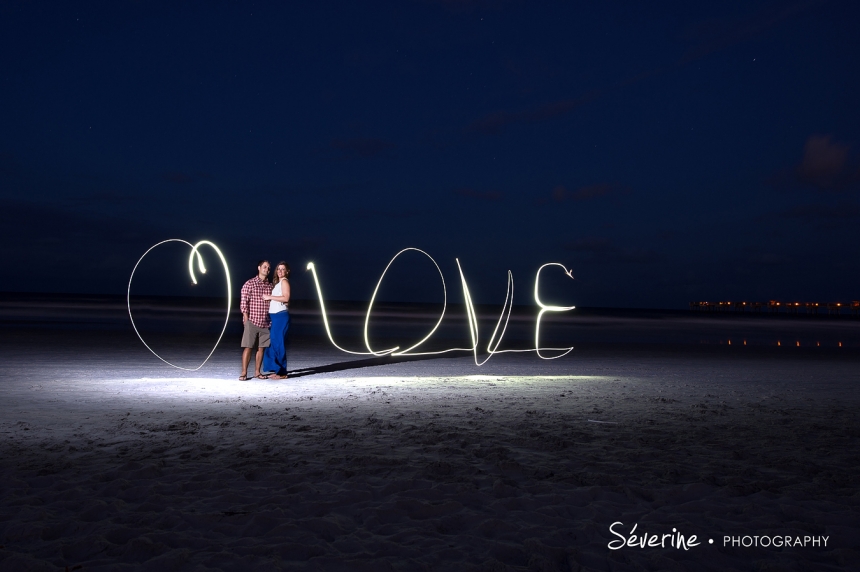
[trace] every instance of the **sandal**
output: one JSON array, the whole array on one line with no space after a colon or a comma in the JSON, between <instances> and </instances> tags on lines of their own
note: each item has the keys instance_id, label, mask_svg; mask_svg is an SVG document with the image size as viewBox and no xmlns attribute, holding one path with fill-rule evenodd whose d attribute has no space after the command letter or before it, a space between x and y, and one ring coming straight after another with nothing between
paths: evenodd
<instances>
[{"instance_id":1,"label":"sandal","mask_svg":"<svg viewBox=\"0 0 860 572\"><path fill-rule=\"evenodd\" d=\"M254 376L256 379L265 380L269 379L269 375L259 374Z\"/></svg>"},{"instance_id":2,"label":"sandal","mask_svg":"<svg viewBox=\"0 0 860 572\"><path fill-rule=\"evenodd\" d=\"M238 379L240 381L246 381L248 380L248 376L246 375L240 375Z\"/></svg>"}]
</instances>

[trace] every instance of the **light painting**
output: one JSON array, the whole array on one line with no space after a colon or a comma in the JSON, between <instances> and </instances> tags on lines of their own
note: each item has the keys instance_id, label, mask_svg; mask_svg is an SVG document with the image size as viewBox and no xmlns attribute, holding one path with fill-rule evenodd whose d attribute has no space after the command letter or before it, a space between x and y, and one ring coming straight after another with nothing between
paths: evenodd
<instances>
[{"instance_id":1,"label":"light painting","mask_svg":"<svg viewBox=\"0 0 860 572\"><path fill-rule=\"evenodd\" d=\"M232 298L232 289L227 262L221 250L213 243L207 240L202 240L193 245L189 242L182 239L167 239L152 246L142 255L133 268L128 284L127 297L127 307L131 323L136 334L145 347L160 360L171 367L187 371L197 371L205 365L214 353L223 337L229 320ZM215 345L201 364L194 368L186 368L167 361L148 345L138 330L134 321L131 308L130 295L135 272L142 261L151 251L162 245L171 242L177 242L182 243L190 247L191 251L189 255L188 268L192 284L196 285L197 281L194 270L194 261L196 257L199 272L205 275L206 269L199 247L205 245L211 247L217 254L222 264L225 274L227 287L226 308L226 314L224 324Z\"/></svg>"},{"instance_id":2,"label":"light painting","mask_svg":"<svg viewBox=\"0 0 860 572\"><path fill-rule=\"evenodd\" d=\"M193 244L182 239L167 239L152 246L142 255L133 268L129 281L127 295L127 304L130 320L137 336L150 352L167 365L186 371L197 371L205 365L214 353L226 330L231 309L232 291L227 262L221 250L211 241L203 240ZM493 355L504 353L534 352L542 359L556 359L568 354L574 347L556 348L540 347L540 327L543 316L548 312L563 312L575 309L575 306L565 306L549 305L542 302L539 293L539 283L541 272L547 267L556 266L562 269L567 276L573 279L572 271L559 263L546 263L538 269L535 276L534 299L539 309L535 325L535 347L527 349L499 349L506 332L513 306L514 284L512 272L508 270L506 295L497 321L486 347L487 356L479 360L479 328L478 319L463 269L459 259L455 259L460 276L471 346L467 348L456 347L433 351L418 352L414 351L430 339L440 326L447 310L447 289L442 271L437 262L427 252L411 246L396 253L388 263L379 277L368 305L364 320L363 335L366 351L357 351L344 348L334 340L327 314L322 288L314 263L308 263L306 268L311 272L320 305L321 315L326 334L332 345L342 352L354 355L390 356L414 356L437 355L457 351L472 352L476 366L484 365ZM171 242L179 242L191 247L188 262L188 271L193 284L197 284L194 265L196 259L198 271L202 274L207 273L200 247L205 245L211 247L219 258L224 269L227 285L226 318L217 341L210 352L200 365L195 368L186 368L167 361L147 344L136 327L132 314L130 298L132 282L138 266L151 251L162 245ZM369 325L374 303L380 287L388 270L399 256L409 251L415 251L427 257L439 273L443 296L442 310L433 328L416 343L402 350L398 346L381 350L374 350L369 335ZM541 353L549 351L563 352L549 357Z\"/></svg>"}]
</instances>

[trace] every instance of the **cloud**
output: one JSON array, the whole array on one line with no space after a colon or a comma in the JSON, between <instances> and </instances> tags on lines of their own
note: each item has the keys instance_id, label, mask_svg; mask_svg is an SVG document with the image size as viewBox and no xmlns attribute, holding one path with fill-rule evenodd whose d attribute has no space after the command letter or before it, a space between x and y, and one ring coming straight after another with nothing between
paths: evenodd
<instances>
[{"instance_id":1,"label":"cloud","mask_svg":"<svg viewBox=\"0 0 860 572\"><path fill-rule=\"evenodd\" d=\"M368 187L372 184L367 181L359 182L353 181L342 183L336 183L325 185L311 186L295 188L290 188L284 189L288 192L319 194L352 193Z\"/></svg>"},{"instance_id":2,"label":"cloud","mask_svg":"<svg viewBox=\"0 0 860 572\"><path fill-rule=\"evenodd\" d=\"M43 264L58 260L65 261L64 284L65 291L122 292L134 262L147 247L170 231L167 224L150 222L142 217L131 217L76 210L63 205L32 201L0 199L0 225L10 237L29 237L23 244L19 239L0 243L0 256L5 261L0 271L0 277L7 289L24 291L42 288L28 277L28 269L36 262ZM32 233L34 228L40 229L37 233Z\"/></svg>"},{"instance_id":3,"label":"cloud","mask_svg":"<svg viewBox=\"0 0 860 572\"><path fill-rule=\"evenodd\" d=\"M345 55L345 62L349 65L367 71L377 68L384 65L388 59L388 51L381 49L360 49L354 48ZM330 89L323 90L322 97L327 101L332 101L338 97L338 93Z\"/></svg>"},{"instance_id":4,"label":"cloud","mask_svg":"<svg viewBox=\"0 0 860 572\"><path fill-rule=\"evenodd\" d=\"M579 252L591 254L605 254L616 249L611 240L604 238L588 237L571 241L564 245L565 249L575 252Z\"/></svg>"},{"instance_id":5,"label":"cloud","mask_svg":"<svg viewBox=\"0 0 860 572\"><path fill-rule=\"evenodd\" d=\"M484 135L500 135L508 125L520 123L535 123L563 117L578 108L597 99L603 92L626 87L671 70L676 70L706 56L754 39L770 29L825 3L825 0L801 0L791 4L776 7L761 11L744 19L732 22L712 21L701 23L685 35L695 44L672 65L654 67L636 74L602 90L593 90L577 98L560 100L542 105L536 108L518 111L495 111L475 120L467 126L466 132ZM467 0L442 0L437 2L452 7L472 7L481 3ZM521 66L508 66L516 73L520 73Z\"/></svg>"},{"instance_id":6,"label":"cloud","mask_svg":"<svg viewBox=\"0 0 860 572\"><path fill-rule=\"evenodd\" d=\"M802 0L789 4L769 7L743 19L732 21L714 20L702 22L687 32L686 37L695 41L695 45L681 58L678 65L684 65L716 52L724 50L741 43L752 40L774 27L803 13L808 10L825 4L827 0Z\"/></svg>"},{"instance_id":7,"label":"cloud","mask_svg":"<svg viewBox=\"0 0 860 572\"><path fill-rule=\"evenodd\" d=\"M831 141L831 136L813 135L805 142L803 160L796 169L796 177L800 183L814 188L820 191L841 191L860 182L860 169L849 160L849 146Z\"/></svg>"},{"instance_id":8,"label":"cloud","mask_svg":"<svg viewBox=\"0 0 860 572\"><path fill-rule=\"evenodd\" d=\"M515 112L499 111L491 113L473 122L467 127L467 131L485 135L499 135L506 126L516 123L531 123L540 122L562 117L577 108L595 99L600 93L596 91L592 91L581 97L574 99L561 100L545 104L533 109Z\"/></svg>"},{"instance_id":9,"label":"cloud","mask_svg":"<svg viewBox=\"0 0 860 572\"><path fill-rule=\"evenodd\" d=\"M701 22L683 36L693 44L673 65L659 65L637 73L603 90L593 90L578 98L558 100L533 109L517 111L494 111L468 124L466 131L486 135L500 135L507 126L517 123L533 123L563 117L579 107L597 99L603 92L630 86L646 79L672 70L676 70L709 55L755 39L773 28L826 3L826 0L801 0L790 4L772 7L735 21L714 20ZM460 9L482 5L481 1L461 0L436 0L439 4ZM520 74L523 66L509 63L509 67L515 74Z\"/></svg>"},{"instance_id":10,"label":"cloud","mask_svg":"<svg viewBox=\"0 0 860 572\"><path fill-rule=\"evenodd\" d=\"M501 192L492 190L486 191L480 191L469 188L460 188L454 190L454 193L463 196L482 200L493 201L498 201L502 199L503 195Z\"/></svg>"},{"instance_id":11,"label":"cloud","mask_svg":"<svg viewBox=\"0 0 860 572\"><path fill-rule=\"evenodd\" d=\"M593 199L611 193L614 189L610 184L597 184L588 186L581 187L575 191L568 191L562 186L557 186L552 192L553 199L559 202L564 200L583 201Z\"/></svg>"},{"instance_id":12,"label":"cloud","mask_svg":"<svg viewBox=\"0 0 860 572\"><path fill-rule=\"evenodd\" d=\"M561 202L570 201L579 202L592 200L604 196L622 194L620 192L629 193L629 189L626 189L618 185L609 183L601 183L580 187L574 191L568 190L565 186L561 185L554 187L548 196L544 196L538 199L538 204L545 204L549 202Z\"/></svg>"},{"instance_id":13,"label":"cloud","mask_svg":"<svg viewBox=\"0 0 860 572\"><path fill-rule=\"evenodd\" d=\"M24 168L14 154L7 152L0 152L0 176L8 177L10 178L19 176L24 173Z\"/></svg>"},{"instance_id":14,"label":"cloud","mask_svg":"<svg viewBox=\"0 0 860 572\"><path fill-rule=\"evenodd\" d=\"M498 10L507 5L515 3L515 0L420 0L421 3L440 6L450 12L457 13L472 12L477 9L486 10L490 9L494 10Z\"/></svg>"},{"instance_id":15,"label":"cloud","mask_svg":"<svg viewBox=\"0 0 860 572\"><path fill-rule=\"evenodd\" d=\"M755 39L774 27L801 15L809 10L825 4L827 0L802 0L789 4L765 9L743 19L732 21L714 20L700 23L684 35L694 43L673 65L659 66L638 73L617 83L608 90L626 87L671 70L675 70L709 55ZM531 123L563 117L575 109L596 99L603 93L599 90L593 90L578 98L555 101L530 110L493 112L474 121L467 127L467 131L485 135L500 135L505 127L517 123ZM461 7L471 7L481 3L467 0L441 0L442 4ZM518 71L520 67L514 67L514 72Z\"/></svg>"},{"instance_id":16,"label":"cloud","mask_svg":"<svg viewBox=\"0 0 860 572\"><path fill-rule=\"evenodd\" d=\"M793 221L798 221L822 229L828 229L847 225L854 226L860 218L860 205L849 203L844 203L839 205L825 205L815 204L795 206L775 213L771 218Z\"/></svg>"},{"instance_id":17,"label":"cloud","mask_svg":"<svg viewBox=\"0 0 860 572\"><path fill-rule=\"evenodd\" d=\"M750 253L746 254L746 260L750 263L758 266L775 267L790 264L794 261L790 257L782 253L761 252L759 253Z\"/></svg>"},{"instance_id":18,"label":"cloud","mask_svg":"<svg viewBox=\"0 0 860 572\"><path fill-rule=\"evenodd\" d=\"M744 18L731 21L719 19L713 19L699 22L682 33L682 39L691 43L690 48L671 65L659 65L638 73L617 83L615 88L624 88L658 75L677 70L700 59L755 39L763 35L769 30L795 18L809 10L826 4L827 0L801 0L791 4L768 7Z\"/></svg>"},{"instance_id":19,"label":"cloud","mask_svg":"<svg viewBox=\"0 0 860 572\"><path fill-rule=\"evenodd\" d=\"M419 209L410 209L357 209L352 214L352 218L357 219L401 219L411 218L426 215L426 212Z\"/></svg>"},{"instance_id":20,"label":"cloud","mask_svg":"<svg viewBox=\"0 0 860 572\"><path fill-rule=\"evenodd\" d=\"M648 249L640 247L622 248L609 239L600 237L586 237L571 241L563 245L565 249L577 254L581 259L598 262L648 263L656 261L660 258L658 254Z\"/></svg>"},{"instance_id":21,"label":"cloud","mask_svg":"<svg viewBox=\"0 0 860 572\"><path fill-rule=\"evenodd\" d=\"M392 143L378 138L365 138L359 137L348 139L333 139L330 144L331 147L340 153L343 158L364 159L374 158L379 156L396 146Z\"/></svg>"},{"instance_id":22,"label":"cloud","mask_svg":"<svg viewBox=\"0 0 860 572\"><path fill-rule=\"evenodd\" d=\"M179 171L170 171L162 174L161 178L165 181L173 183L182 184L189 183L194 179L191 176Z\"/></svg>"},{"instance_id":23,"label":"cloud","mask_svg":"<svg viewBox=\"0 0 860 572\"><path fill-rule=\"evenodd\" d=\"M853 153L848 145L833 141L830 135L812 135L807 139L803 149L803 155L798 165L788 169L782 169L766 180L765 184L779 190L798 188L805 188L824 193L838 193L860 189L860 155Z\"/></svg>"},{"instance_id":24,"label":"cloud","mask_svg":"<svg viewBox=\"0 0 860 572\"><path fill-rule=\"evenodd\" d=\"M72 196L65 199L66 202L74 206L124 205L140 201L140 197L114 190L107 190L91 192L86 194Z\"/></svg>"},{"instance_id":25,"label":"cloud","mask_svg":"<svg viewBox=\"0 0 860 572\"><path fill-rule=\"evenodd\" d=\"M273 242L274 250L281 253L272 257L280 260L284 255L284 253L290 253L290 257L297 253L304 255L317 253L329 244L328 237L317 235L310 235L306 236L292 236L285 239L278 239ZM273 264L276 261L270 259ZM293 268L294 273L296 268Z\"/></svg>"}]
</instances>

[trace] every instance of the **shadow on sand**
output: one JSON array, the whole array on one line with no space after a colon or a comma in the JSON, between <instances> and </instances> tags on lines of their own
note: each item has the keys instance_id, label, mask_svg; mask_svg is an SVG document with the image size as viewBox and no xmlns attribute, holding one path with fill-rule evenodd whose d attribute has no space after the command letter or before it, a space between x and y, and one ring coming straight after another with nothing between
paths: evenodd
<instances>
[{"instance_id":1,"label":"shadow on sand","mask_svg":"<svg viewBox=\"0 0 860 572\"><path fill-rule=\"evenodd\" d=\"M469 349L462 352L450 352L445 354L427 355L403 356L391 356L389 355L364 359L354 360L289 371L287 373L289 379L318 374L326 373L384 365L396 364L417 361L446 358L460 357L472 354Z\"/></svg>"}]
</instances>

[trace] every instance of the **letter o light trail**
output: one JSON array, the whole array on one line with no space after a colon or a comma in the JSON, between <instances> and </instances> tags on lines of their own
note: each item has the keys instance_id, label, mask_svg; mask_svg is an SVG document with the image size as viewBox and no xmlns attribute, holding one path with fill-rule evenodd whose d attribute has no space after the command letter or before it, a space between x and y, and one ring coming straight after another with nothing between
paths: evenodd
<instances>
[{"instance_id":1,"label":"letter o light trail","mask_svg":"<svg viewBox=\"0 0 860 572\"><path fill-rule=\"evenodd\" d=\"M171 367L187 371L197 371L205 365L214 353L226 330L231 310L232 289L227 262L221 250L211 241L203 240L193 244L182 239L167 239L152 246L140 257L133 269L129 280L127 294L127 306L133 329L144 346L160 360ZM548 266L558 266L573 280L572 271L559 263L546 263L538 269L535 276L534 299L540 310L536 319L534 348L498 350L506 331L513 305L514 284L511 270L508 274L506 297L498 320L486 348L488 354L482 361L478 360L479 332L477 315L459 259L455 259L458 269L462 287L472 345L467 348L455 348L426 352L413 351L431 338L441 324L447 308L447 290L443 274L438 264L427 252L410 246L400 251L389 261L376 284L366 312L363 332L366 351L355 351L344 348L336 343L331 332L321 288L314 263L308 263L307 270L311 271L319 299L323 323L330 342L339 350L353 355L394 356L407 356L436 355L457 351L468 351L473 353L475 364L480 367L496 354L534 351L542 359L556 359L567 355L574 347L560 348L540 347L539 336L541 319L546 312L561 312L575 309L575 306L559 306L543 304L539 296L539 280L541 271ZM207 273L199 248L203 245L211 247L219 257L225 272L227 287L226 315L224 325L214 346L202 363L195 368L187 368L171 363L162 357L146 343L137 328L132 315L130 300L131 287L135 272L142 261L153 249L170 242L180 242L190 247L188 269L193 284L197 284L194 269L195 255L200 273ZM377 351L372 349L368 333L370 318L374 301L387 271L399 256L407 251L415 251L429 258L439 274L443 291L443 308L438 320L429 333L416 343L402 351L399 346ZM553 356L541 355L542 351L559 351L564 353Z\"/></svg>"},{"instance_id":2,"label":"letter o light trail","mask_svg":"<svg viewBox=\"0 0 860 572\"><path fill-rule=\"evenodd\" d=\"M559 306L543 304L539 296L539 280L541 271L548 266L558 266L572 279L572 271L559 263L545 263L536 272L534 293L535 301L541 309L537 316L535 330L535 347L528 349L514 349L502 350L498 349L506 330L512 309L514 288L512 274L509 269L506 297L498 320L487 346L488 355L481 361L478 360L478 348L479 344L477 316L463 271L459 259L455 259L458 267L465 303L472 345L468 348L452 348L428 352L417 352L411 351L425 342L435 333L442 321L447 307L447 290L442 272L435 260L425 251L411 247L402 250L393 256L383 271L374 290L366 312L364 328L364 340L367 351L356 351L345 349L335 342L329 324L321 287L314 262L308 263L307 270L311 271L319 299L323 322L329 341L338 349L348 354L382 356L386 355L401 356L436 355L456 351L473 351L475 364L480 367L496 354L534 351L542 359L556 359L568 354L574 347L558 348L544 348L539 346L539 332L541 319L546 312L560 312L575 309L575 306ZM399 346L380 351L374 351L371 346L368 334L369 324L373 303L386 273L394 261L406 251L416 251L428 257L439 272L443 290L443 307L439 318L429 333L417 343L404 350L400 350ZM560 351L564 353L554 356L543 356L542 351Z\"/></svg>"}]
</instances>

